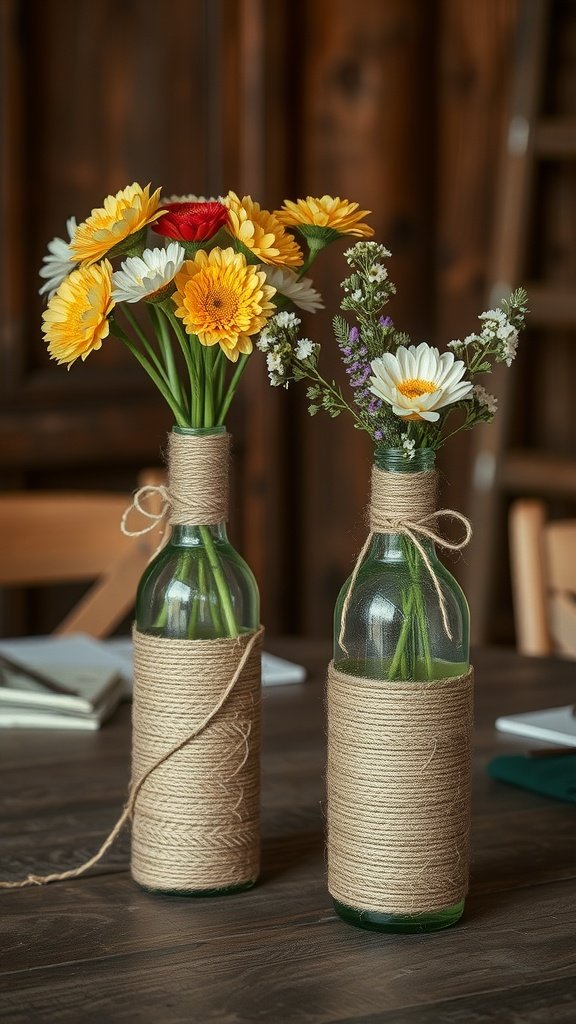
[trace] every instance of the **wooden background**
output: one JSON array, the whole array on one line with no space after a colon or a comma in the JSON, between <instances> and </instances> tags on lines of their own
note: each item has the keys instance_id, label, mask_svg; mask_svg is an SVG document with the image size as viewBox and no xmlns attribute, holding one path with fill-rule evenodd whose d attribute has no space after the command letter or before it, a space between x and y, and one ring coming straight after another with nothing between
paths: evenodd
<instances>
[{"instance_id":1,"label":"wooden background","mask_svg":"<svg viewBox=\"0 0 576 1024\"><path fill-rule=\"evenodd\" d=\"M171 417L139 368L114 340L68 373L48 360L41 338L37 272L49 238L63 234L68 215L82 219L107 195L135 180L161 185L166 193L220 194L229 188L250 193L271 209L288 196L329 193L356 200L372 211L377 235L394 253L392 277L399 287L391 315L417 338L442 343L470 332L485 302L498 161L508 101L518 0L163 0L1 0L1 200L0 487L108 487L131 490L140 467L158 462ZM279 392L268 387L262 357L253 357L229 423L235 438L235 510L230 535L259 577L265 622L271 632L329 634L333 601L362 540L370 458L369 444L343 420L308 419L303 392ZM562 416L554 406L555 376L547 369L546 396L540 393L542 348L535 368L523 361L517 372L530 400L555 411L527 424L528 442L538 433L573 449L574 407ZM340 374L331 340L330 317L337 310L345 244L338 244L318 263L315 278L330 311L309 319L308 333L323 343L326 374ZM453 444L442 458L449 502L466 508L470 441ZM1 630L50 628L55 608L30 600L16 614L5 612ZM571 4L557 2L554 17L568 43L575 38ZM556 363L574 377L574 350L566 338ZM552 215L561 226L566 212L551 198ZM503 585L504 621L509 623L509 605ZM576 90L564 89L570 103Z\"/></svg>"}]
</instances>

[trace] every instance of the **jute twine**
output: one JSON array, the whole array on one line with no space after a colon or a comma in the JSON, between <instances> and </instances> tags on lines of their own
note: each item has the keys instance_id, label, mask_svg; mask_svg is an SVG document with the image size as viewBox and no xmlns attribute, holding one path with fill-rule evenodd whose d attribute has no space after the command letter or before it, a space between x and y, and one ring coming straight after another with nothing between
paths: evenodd
<instances>
[{"instance_id":1,"label":"jute twine","mask_svg":"<svg viewBox=\"0 0 576 1024\"><path fill-rule=\"evenodd\" d=\"M121 530L127 536L140 536L156 528L164 520L166 529L153 556L163 547L170 525L212 525L228 521L230 437L229 433L200 435L182 434L171 432L168 441L168 485L146 485L136 490L131 504L122 515ZM128 521L135 511L149 521L141 529L133 529L128 526ZM151 498L161 499L159 512L149 510L144 503Z\"/></svg>"},{"instance_id":2,"label":"jute twine","mask_svg":"<svg viewBox=\"0 0 576 1024\"><path fill-rule=\"evenodd\" d=\"M99 862L112 845L127 821L133 817L143 788L149 779L190 744L196 743L212 723L219 728L221 711L223 718L229 718L228 709L223 709L241 679L239 690L243 695L242 705L245 711L248 706L248 692L256 694L260 677L260 651L264 631L261 626L257 631L236 638L213 641L181 641L165 640L166 644L176 643L201 647L218 645L220 652L232 674L228 679L221 672L220 677L221 688L213 705L203 716L194 714L192 729L188 718L185 724L180 707L180 722L182 729L177 738L173 729L166 730L167 740L173 739L172 745L161 748L155 744L156 760L138 755L141 775L134 770L127 801L121 816L96 853L76 868L46 875L29 874L23 881L0 881L0 889L16 889L79 877ZM241 733L246 737L242 741L246 758L255 773L255 752L258 748L259 701L250 699L250 711L255 717L255 724L248 729L239 710L235 710L234 728L235 738L239 743ZM227 763L228 751L225 759L220 761L222 788L233 783L238 798L237 784L229 779L233 772ZM235 763L239 776L245 767L241 759ZM219 823L215 820L215 831Z\"/></svg>"},{"instance_id":3,"label":"jute twine","mask_svg":"<svg viewBox=\"0 0 576 1024\"><path fill-rule=\"evenodd\" d=\"M352 594L359 570L375 533L398 534L408 537L418 551L436 591L446 636L452 638L445 597L439 580L428 555L422 543L422 539L430 539L445 550L460 551L470 542L472 534L471 524L467 518L456 510L448 509L437 510L438 475L436 471L413 473L386 472L373 465L371 497L369 512L370 531L367 538L357 558L343 606L338 644L348 654L345 642L345 628ZM447 540L431 525L441 518L453 518L464 526L464 535L461 540L454 542Z\"/></svg>"},{"instance_id":4,"label":"jute twine","mask_svg":"<svg viewBox=\"0 0 576 1024\"><path fill-rule=\"evenodd\" d=\"M445 909L461 901L466 896L468 882L473 694L473 670L462 676L425 682L398 682L354 677L335 669L331 663L328 674L328 767L327 771L328 883L331 895L340 902L354 908L394 914L417 914Z\"/></svg>"},{"instance_id":5,"label":"jute twine","mask_svg":"<svg viewBox=\"0 0 576 1024\"><path fill-rule=\"evenodd\" d=\"M20 888L78 877L100 861L129 819L133 817L132 874L141 884L155 889L189 891L224 888L256 879L259 861L259 769L260 661L263 628L237 638L210 640L177 640L134 632L134 725L132 783L123 813L95 855L75 869L43 876L31 874L19 882L0 882L2 889ZM172 433L169 440L169 487L142 487L122 519L123 532L137 536L153 528L169 513L170 524L210 525L228 519L228 482L229 434L183 435ZM125 519L134 508L151 521L141 530L129 531ZM150 491L160 495L163 507L158 515L143 508L140 502Z\"/></svg>"},{"instance_id":6,"label":"jute twine","mask_svg":"<svg viewBox=\"0 0 576 1024\"><path fill-rule=\"evenodd\" d=\"M133 777L144 780L133 812L131 873L139 885L169 891L196 891L224 888L255 880L259 872L260 704L260 668L261 632L252 637L250 654L233 688L225 684L235 673L240 653L247 648L247 638L191 641L159 638L134 631ZM193 744L181 742L192 731L196 737ZM174 750L169 760L161 760L162 751Z\"/></svg>"}]
</instances>

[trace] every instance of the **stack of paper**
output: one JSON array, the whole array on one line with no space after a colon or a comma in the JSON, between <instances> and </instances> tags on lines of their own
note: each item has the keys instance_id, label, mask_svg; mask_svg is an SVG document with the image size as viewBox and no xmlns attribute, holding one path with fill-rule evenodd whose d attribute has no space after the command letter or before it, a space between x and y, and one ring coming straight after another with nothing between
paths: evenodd
<instances>
[{"instance_id":1,"label":"stack of paper","mask_svg":"<svg viewBox=\"0 0 576 1024\"><path fill-rule=\"evenodd\" d=\"M132 687L132 645L129 637L97 640L85 634L78 633L62 636L47 636L0 640L0 727L90 729L97 729L113 713L120 699L130 699ZM303 667L265 652L262 657L262 676L264 686L303 682L307 673Z\"/></svg>"},{"instance_id":2,"label":"stack of paper","mask_svg":"<svg viewBox=\"0 0 576 1024\"><path fill-rule=\"evenodd\" d=\"M96 729L112 714L122 697L125 683L118 669L117 659L109 655L99 642L80 634L73 637L42 637L0 641L0 728L17 727L21 728Z\"/></svg>"}]
</instances>

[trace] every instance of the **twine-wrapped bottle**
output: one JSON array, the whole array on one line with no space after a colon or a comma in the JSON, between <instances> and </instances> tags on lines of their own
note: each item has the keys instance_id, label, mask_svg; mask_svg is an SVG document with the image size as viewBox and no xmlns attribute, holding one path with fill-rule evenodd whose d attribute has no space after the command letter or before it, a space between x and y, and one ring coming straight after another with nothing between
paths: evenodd
<instances>
[{"instance_id":1,"label":"twine-wrapped bottle","mask_svg":"<svg viewBox=\"0 0 576 1024\"><path fill-rule=\"evenodd\" d=\"M453 544L438 535L442 515L464 518L448 510L437 511L433 450L417 449L411 461L400 450L378 450L373 471L369 537L351 579L343 587L336 604L334 656L328 678L328 883L338 913L350 923L377 931L432 931L454 923L462 914L468 879L470 804L470 757L472 714L472 672L469 666L469 615L466 600L456 581L436 557L434 540L455 549L467 541Z\"/></svg>"},{"instance_id":2,"label":"twine-wrapped bottle","mask_svg":"<svg viewBox=\"0 0 576 1024\"><path fill-rule=\"evenodd\" d=\"M170 436L167 498L172 526L171 539L146 569L138 590L134 637L133 786L143 779L134 804L132 834L132 873L137 882L150 890L188 895L221 894L251 887L259 872L260 642L258 589L251 570L227 540L229 436L223 427L203 430L175 428Z\"/></svg>"}]
</instances>

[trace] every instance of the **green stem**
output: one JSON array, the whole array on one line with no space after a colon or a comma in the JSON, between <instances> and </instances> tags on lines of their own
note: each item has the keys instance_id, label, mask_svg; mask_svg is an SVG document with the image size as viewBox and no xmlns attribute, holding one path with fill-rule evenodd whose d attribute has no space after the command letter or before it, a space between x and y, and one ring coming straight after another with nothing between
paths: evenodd
<instances>
[{"instance_id":1,"label":"green stem","mask_svg":"<svg viewBox=\"0 0 576 1024\"><path fill-rule=\"evenodd\" d=\"M213 347L204 347L202 353L204 369L204 427L206 428L214 426L214 400Z\"/></svg>"},{"instance_id":2,"label":"green stem","mask_svg":"<svg viewBox=\"0 0 576 1024\"><path fill-rule=\"evenodd\" d=\"M188 426L186 416L169 387L150 361L141 353L133 342L116 321L110 320L110 330L112 334L122 341L148 374L158 389L165 399L172 411L179 426L184 427Z\"/></svg>"},{"instance_id":3,"label":"green stem","mask_svg":"<svg viewBox=\"0 0 576 1024\"><path fill-rule=\"evenodd\" d=\"M227 636L232 637L238 636L239 632L236 622L230 594L209 526L199 526L198 528L206 550L208 562L212 572L220 600L222 613Z\"/></svg>"},{"instance_id":4,"label":"green stem","mask_svg":"<svg viewBox=\"0 0 576 1024\"><path fill-rule=\"evenodd\" d=\"M156 369L165 379L167 383L170 383L166 370L158 356L154 350L148 338L140 326L136 318L128 308L126 304L122 304L118 307L122 310L123 315L137 336Z\"/></svg>"},{"instance_id":5,"label":"green stem","mask_svg":"<svg viewBox=\"0 0 576 1024\"><path fill-rule=\"evenodd\" d=\"M179 404L186 409L186 402L182 393L181 384L177 369L171 340L165 319L161 311L154 305L148 304L149 315L153 325L161 349L168 378L173 393L179 397Z\"/></svg>"},{"instance_id":6,"label":"green stem","mask_svg":"<svg viewBox=\"0 0 576 1024\"><path fill-rule=\"evenodd\" d=\"M217 413L217 418L216 425L223 424L241 377L246 367L249 356L248 354L242 354L239 358L233 375L231 379L224 399Z\"/></svg>"},{"instance_id":7,"label":"green stem","mask_svg":"<svg viewBox=\"0 0 576 1024\"><path fill-rule=\"evenodd\" d=\"M388 675L391 680L397 677L398 669L402 666L404 672L407 672L406 659L406 648L412 617L412 588L409 588L403 601L403 609L404 617L394 656L388 670Z\"/></svg>"},{"instance_id":8,"label":"green stem","mask_svg":"<svg viewBox=\"0 0 576 1024\"><path fill-rule=\"evenodd\" d=\"M202 392L199 367L192 354L191 340L194 336L185 335L180 323L170 309L161 306L162 311L169 321L173 329L182 350L188 372L190 384L190 396L191 422L188 426L197 427L202 427L200 405L202 398Z\"/></svg>"}]
</instances>

